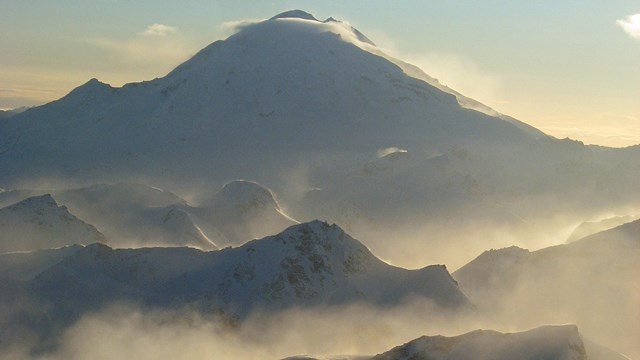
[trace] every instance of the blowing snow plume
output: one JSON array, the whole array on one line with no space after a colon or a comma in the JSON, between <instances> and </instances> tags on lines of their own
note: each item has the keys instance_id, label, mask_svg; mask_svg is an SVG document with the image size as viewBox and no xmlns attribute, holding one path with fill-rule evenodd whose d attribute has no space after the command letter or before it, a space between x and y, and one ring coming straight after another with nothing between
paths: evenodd
<instances>
[{"instance_id":1,"label":"blowing snow plume","mask_svg":"<svg viewBox=\"0 0 640 360\"><path fill-rule=\"evenodd\" d=\"M532 252L514 247L504 249L487 251L471 262L453 273L463 290L478 307L498 323L507 323L523 327L549 323L561 323L568 322L577 324L585 334L595 340L637 358L640 354L640 349L635 339L640 332L637 320L640 315L640 288L636 280L640 272L640 221L636 220L616 228L598 233L568 244L551 247Z\"/></svg>"},{"instance_id":2,"label":"blowing snow plume","mask_svg":"<svg viewBox=\"0 0 640 360\"><path fill-rule=\"evenodd\" d=\"M256 182L243 180L236 180L227 183L211 198L203 201L199 206L193 210L206 232L220 232L224 239L219 245L240 245L250 240L267 236L281 231L290 226L299 223L283 212L271 190Z\"/></svg>"}]
</instances>

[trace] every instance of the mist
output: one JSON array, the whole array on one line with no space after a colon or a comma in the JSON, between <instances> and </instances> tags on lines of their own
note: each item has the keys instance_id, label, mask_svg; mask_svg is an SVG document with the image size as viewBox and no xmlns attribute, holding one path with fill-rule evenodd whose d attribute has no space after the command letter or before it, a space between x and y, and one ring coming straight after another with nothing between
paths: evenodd
<instances>
[{"instance_id":1,"label":"mist","mask_svg":"<svg viewBox=\"0 0 640 360\"><path fill-rule=\"evenodd\" d=\"M320 356L347 354L373 355L424 334L455 334L473 329L474 325L453 313L443 312L429 302L418 300L397 307L384 309L364 304L356 304L340 307L326 307L307 309L292 309L275 314L256 312L240 323L232 322L190 310L170 310L146 308L131 304L113 304L98 312L86 314L61 334L53 351L32 355L28 340L19 346L5 352L2 356L23 359L85 359L89 358L112 359L132 358L141 359L190 359L213 358L236 359L277 359L294 355L309 354Z\"/></svg>"},{"instance_id":2,"label":"mist","mask_svg":"<svg viewBox=\"0 0 640 360\"><path fill-rule=\"evenodd\" d=\"M577 324L583 336L609 347L625 345L627 349L633 350L633 339L628 336L637 332L638 328L623 328L613 332L619 323L605 313L599 313L597 317L612 320L609 325L596 331L590 325L592 314L579 316L555 305L529 306L539 299L529 291L526 295L520 292L516 296L530 296L529 304L513 301L500 311L490 312L467 310L457 313L443 311L427 301L416 299L395 307L381 308L362 303L345 306L322 307L306 309L292 309L276 313L255 312L242 321L231 321L225 318L188 309L172 310L145 307L131 303L115 303L99 311L88 313L61 333L52 349L34 351L35 347L28 341L36 338L23 335L21 342L0 352L3 357L22 360L101 359L200 359L204 358L227 359L279 359L295 355L307 355L322 357L341 355L375 355L424 335L456 336L478 329L490 329L502 332L519 332L543 325Z\"/></svg>"},{"instance_id":3,"label":"mist","mask_svg":"<svg viewBox=\"0 0 640 360\"><path fill-rule=\"evenodd\" d=\"M412 203L401 209L393 208L377 213L370 217L347 212L330 212L331 207L306 208L308 199L299 198L312 183L301 169L286 183L300 192L283 193L267 188L277 206L301 221L315 210L329 215L351 235L365 244L376 256L393 265L417 269L434 263L445 264L452 273L488 249L498 249L514 245L534 251L540 249L540 254L552 253L550 260L541 255L523 265L516 263L486 277L470 280L454 275L461 289L477 308L456 313L443 311L427 301L415 299L393 307L377 307L366 303L306 309L292 309L274 313L256 311L241 321L219 317L191 309L178 310L117 303L81 316L79 320L61 330L52 345L43 347L39 336L28 329L10 328L19 335L10 337L10 346L1 349L3 357L22 359L49 359L120 358L161 359L178 358L273 359L302 354L325 356L345 354L374 355L423 335L455 336L480 328L508 332L521 331L548 324L576 324L583 336L600 344L635 357L640 353L634 337L640 330L637 324L639 297L637 247L584 246L583 250L553 255L581 222L604 219L616 215L638 215L638 208L627 205L578 210L575 203L552 209L553 199L546 194L515 199L510 208L486 207L480 205L440 207L441 214L412 212ZM186 194L200 194L188 202L180 195L155 188L113 184L106 187L101 210L91 216L97 210L95 199L71 187L56 193L81 218L101 219L102 223L117 227L118 217L131 216L131 212L109 214L102 210L117 209L123 204L132 203L155 209L181 202L189 212L204 206L221 190L212 186L210 191L184 188ZM239 224L247 229L265 227L275 234L284 224L264 216ZM21 192L4 192L0 199L17 199L42 192L25 190ZM517 215L512 210L523 202L531 206ZM3 329L11 324L4 313ZM83 212L82 202L94 204ZM312 189L316 196L328 190ZM206 226L210 221L202 221L204 232L208 234ZM127 191L112 192L113 188ZM31 301L26 293L25 302Z\"/></svg>"}]
</instances>

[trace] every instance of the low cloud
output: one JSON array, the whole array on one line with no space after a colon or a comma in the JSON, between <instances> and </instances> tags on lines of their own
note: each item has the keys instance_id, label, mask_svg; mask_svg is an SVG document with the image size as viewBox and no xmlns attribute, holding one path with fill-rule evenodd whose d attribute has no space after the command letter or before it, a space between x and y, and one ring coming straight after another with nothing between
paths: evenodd
<instances>
[{"instance_id":1,"label":"low cloud","mask_svg":"<svg viewBox=\"0 0 640 360\"><path fill-rule=\"evenodd\" d=\"M0 349L0 357L24 360L99 359L226 359L230 360L243 359L267 360L279 359L298 354L311 354L325 356L336 354L375 354L425 334L440 334L453 335L469 331L477 327L475 323L469 324L465 318L434 308L432 302L416 300L397 307L381 309L364 304L354 304L346 306L293 309L278 313L256 313L240 323L210 314L204 314L186 309L178 310L152 309L132 304L115 304L98 312L84 314L81 319L64 331L56 341L57 347L43 354L33 355L38 344L36 338L29 338L29 332L16 338L18 343L6 350Z\"/></svg>"},{"instance_id":2,"label":"low cloud","mask_svg":"<svg viewBox=\"0 0 640 360\"><path fill-rule=\"evenodd\" d=\"M640 13L632 15L625 17L627 18L617 20L616 23L619 26L630 36L636 39L640 39Z\"/></svg>"},{"instance_id":3,"label":"low cloud","mask_svg":"<svg viewBox=\"0 0 640 360\"><path fill-rule=\"evenodd\" d=\"M571 117L563 118L559 116L553 124L540 125L539 128L547 133L559 138L568 137L582 141L586 144L594 144L615 147L622 147L640 144L640 118L630 115L614 113L603 113L597 114L590 120Z\"/></svg>"},{"instance_id":4,"label":"low cloud","mask_svg":"<svg viewBox=\"0 0 640 360\"><path fill-rule=\"evenodd\" d=\"M156 23L156 24L149 25L144 31L140 33L140 35L147 36L163 36L175 33L178 31L178 27L170 26Z\"/></svg>"}]
</instances>

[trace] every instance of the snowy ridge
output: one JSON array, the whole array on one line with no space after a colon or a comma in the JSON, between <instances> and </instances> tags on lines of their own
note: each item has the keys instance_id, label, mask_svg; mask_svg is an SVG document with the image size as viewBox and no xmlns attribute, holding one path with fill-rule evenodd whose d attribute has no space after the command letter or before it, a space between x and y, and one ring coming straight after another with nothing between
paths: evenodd
<instances>
[{"instance_id":1,"label":"snowy ridge","mask_svg":"<svg viewBox=\"0 0 640 360\"><path fill-rule=\"evenodd\" d=\"M588 360L584 344L576 326L572 325L564 326L545 326L518 333L509 333L505 334L489 330L478 330L462 335L454 337L434 336L426 336L419 338L372 358L372 360L465 360L469 359L492 360L535 360L539 359L552 360Z\"/></svg>"},{"instance_id":2,"label":"snowy ridge","mask_svg":"<svg viewBox=\"0 0 640 360\"><path fill-rule=\"evenodd\" d=\"M444 266L431 266L418 270L407 270L390 266L376 258L365 246L342 231L339 227L317 221L292 226L278 235L252 241L240 247L207 252L186 248L112 249L105 245L95 244L82 248L39 274L29 284L36 299L46 299L73 316L116 300L138 301L150 305L180 308L186 306L206 312L221 312L231 317L244 316L257 309L270 311L299 307L365 302L373 305L392 306L410 298L422 298L432 301L443 309L459 309L468 306L468 301Z\"/></svg>"},{"instance_id":3,"label":"snowy ridge","mask_svg":"<svg viewBox=\"0 0 640 360\"><path fill-rule=\"evenodd\" d=\"M189 248L163 248L113 249L100 243L76 249L65 248L36 253L0 257L0 266L10 277L0 282L0 305L13 310L1 325L38 337L41 344L55 342L56 336L87 312L96 311L112 303L133 303L159 309L188 309L221 316L233 323L243 320L255 311L264 314L295 308L363 303L384 308L400 305L406 300L424 299L440 312L464 309L470 304L444 266L431 266L418 270L407 270L391 266L374 257L366 247L334 225L315 221L292 226L278 235L252 241L240 247L207 252ZM0 340L12 342L10 333L0 333Z\"/></svg>"},{"instance_id":4,"label":"snowy ridge","mask_svg":"<svg viewBox=\"0 0 640 360\"><path fill-rule=\"evenodd\" d=\"M84 222L68 211L66 207L58 205L50 194L30 197L13 205L0 209L0 252L29 251L51 248L74 244L88 244L96 242L106 242L105 237L93 226Z\"/></svg>"},{"instance_id":5,"label":"snowy ridge","mask_svg":"<svg viewBox=\"0 0 640 360\"><path fill-rule=\"evenodd\" d=\"M132 183L118 183L114 184L102 184L81 188L64 190L56 192L56 196L74 211L101 229L110 239L110 245L114 247L169 246L188 246L208 250L216 249L217 238L210 239L208 235L204 233L190 214L185 200L170 192L158 188Z\"/></svg>"},{"instance_id":6,"label":"snowy ridge","mask_svg":"<svg viewBox=\"0 0 640 360\"><path fill-rule=\"evenodd\" d=\"M426 297L445 307L458 307L466 304L466 299L459 291L454 281L443 266L433 266L413 271L395 268L380 261L362 244L348 235L338 226L316 221L291 227L277 235L250 242L236 249L230 249L228 256L236 259L233 272L221 271L237 280L222 292L236 295L240 299L251 299L276 308L298 304L315 305L340 303L361 300L376 304L394 304L411 295ZM204 272L194 274L195 278L209 276L213 272L208 269Z\"/></svg>"},{"instance_id":7,"label":"snowy ridge","mask_svg":"<svg viewBox=\"0 0 640 360\"><path fill-rule=\"evenodd\" d=\"M227 182L211 199L205 199L200 206L192 206L177 195L159 188L133 183L99 184L85 187L62 190L17 190L0 193L0 203L21 200L38 193L50 192L75 214L98 228L110 241L111 247L189 246L207 251L231 245L239 245L253 239L262 237L279 232L298 222L286 214L280 207L272 191L256 182L241 180Z\"/></svg>"}]
</instances>

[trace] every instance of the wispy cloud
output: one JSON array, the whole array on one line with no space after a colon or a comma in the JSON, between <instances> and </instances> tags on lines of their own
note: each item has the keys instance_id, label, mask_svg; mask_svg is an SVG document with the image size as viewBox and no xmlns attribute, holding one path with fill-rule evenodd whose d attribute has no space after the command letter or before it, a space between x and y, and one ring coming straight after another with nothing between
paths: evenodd
<instances>
[{"instance_id":1,"label":"wispy cloud","mask_svg":"<svg viewBox=\"0 0 640 360\"><path fill-rule=\"evenodd\" d=\"M640 39L640 13L632 15L625 17L627 18L617 20L616 23L618 25L629 35L634 38Z\"/></svg>"},{"instance_id":2,"label":"wispy cloud","mask_svg":"<svg viewBox=\"0 0 640 360\"><path fill-rule=\"evenodd\" d=\"M98 47L102 48L115 54L123 61L128 63L132 62L151 63L170 63L175 65L179 61L187 60L189 54L193 52L178 41L146 41L139 39L133 39L122 41L113 40L108 38L93 38L89 42Z\"/></svg>"},{"instance_id":3,"label":"wispy cloud","mask_svg":"<svg viewBox=\"0 0 640 360\"><path fill-rule=\"evenodd\" d=\"M178 27L155 23L156 24L149 25L144 31L140 33L140 35L147 36L163 36L175 33L178 31Z\"/></svg>"},{"instance_id":4,"label":"wispy cloud","mask_svg":"<svg viewBox=\"0 0 640 360\"><path fill-rule=\"evenodd\" d=\"M134 63L143 64L161 64L174 66L180 62L185 60L195 51L183 37L178 34L178 27L170 26L156 23L148 26L145 30L137 33L126 39L96 38L89 39L88 42L113 54L122 62L130 64Z\"/></svg>"},{"instance_id":5,"label":"wispy cloud","mask_svg":"<svg viewBox=\"0 0 640 360\"><path fill-rule=\"evenodd\" d=\"M252 25L265 20L266 19L242 19L238 20L226 21L219 25L219 27L223 32L224 35L229 36L235 34L241 30L245 27Z\"/></svg>"}]
</instances>

